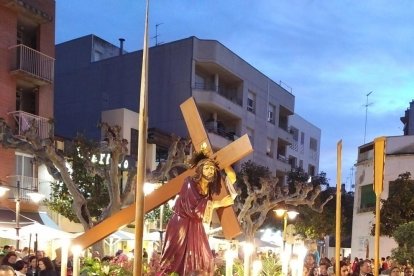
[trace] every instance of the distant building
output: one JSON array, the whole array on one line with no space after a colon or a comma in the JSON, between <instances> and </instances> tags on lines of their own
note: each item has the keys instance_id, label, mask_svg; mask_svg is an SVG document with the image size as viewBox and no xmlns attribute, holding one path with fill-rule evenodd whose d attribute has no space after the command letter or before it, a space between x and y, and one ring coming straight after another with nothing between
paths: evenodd
<instances>
[{"instance_id":1,"label":"distant building","mask_svg":"<svg viewBox=\"0 0 414 276\"><path fill-rule=\"evenodd\" d=\"M370 235L372 225L375 221L374 213L376 197L373 188L373 176L374 170L373 166L374 146L373 142L358 147L358 160L356 164L354 208L352 232L352 257L365 258L374 258L374 237ZM384 174L384 188L380 198L387 199L393 188L392 183L402 173L409 172L414 176L414 135L387 137L386 140L385 161ZM384 257L391 254L391 249L398 247L393 239L383 236L380 239L380 257Z\"/></svg>"},{"instance_id":2,"label":"distant building","mask_svg":"<svg viewBox=\"0 0 414 276\"><path fill-rule=\"evenodd\" d=\"M297 114L295 114L289 117L290 132L292 133L293 137L293 143L289 147L287 152L288 156L289 163L292 168L300 168L312 176L318 174L319 170L319 161L321 134L321 130Z\"/></svg>"},{"instance_id":3,"label":"distant building","mask_svg":"<svg viewBox=\"0 0 414 276\"><path fill-rule=\"evenodd\" d=\"M290 117L294 114L294 95L269 78L217 41L191 37L182 40L151 47L149 53L149 127L186 137L188 134L179 105L193 95L195 99L214 149L221 148L243 134L248 134L254 147L254 153L247 158L267 167L283 180L291 167L289 163L288 147L295 142L289 126ZM63 137L72 137L81 132L94 139L101 139L101 132L95 127L101 119L101 113L108 110L124 109L137 112L139 105L139 97L142 51L128 53L123 50L123 40L119 48L93 35L89 35L56 45L57 58L55 110L56 118L56 132ZM317 172L319 157L320 130L318 135L312 136L317 141L309 140L311 136L304 137L312 143L313 159L306 160L306 164L311 164L312 171ZM132 144L136 142L136 130L128 123L123 127L131 128L124 131L127 140ZM318 129L308 125L304 129L318 133ZM303 129L299 124L296 129Z\"/></svg>"},{"instance_id":4,"label":"distant building","mask_svg":"<svg viewBox=\"0 0 414 276\"><path fill-rule=\"evenodd\" d=\"M1 20L0 29L1 36L0 43L0 115L13 129L15 135L19 135L26 130L30 124L34 122L40 136L47 137L50 131L48 121L53 118L53 93L55 53L55 0L22 0L20 1L0 1L0 16ZM43 166L38 165L32 156L22 152L0 147L0 184L12 187L7 195L0 202L0 208L15 209L14 199L17 195L16 187L19 182L20 189L21 207L22 211L37 211L39 207L29 201L28 192L38 190L45 193L49 186L48 177ZM8 218L0 217L2 221Z\"/></svg>"},{"instance_id":5,"label":"distant building","mask_svg":"<svg viewBox=\"0 0 414 276\"><path fill-rule=\"evenodd\" d=\"M414 100L410 102L410 107L405 111L405 115L399 119L401 120L401 121L404 125L403 129L404 133L404 135L414 135Z\"/></svg>"}]
</instances>

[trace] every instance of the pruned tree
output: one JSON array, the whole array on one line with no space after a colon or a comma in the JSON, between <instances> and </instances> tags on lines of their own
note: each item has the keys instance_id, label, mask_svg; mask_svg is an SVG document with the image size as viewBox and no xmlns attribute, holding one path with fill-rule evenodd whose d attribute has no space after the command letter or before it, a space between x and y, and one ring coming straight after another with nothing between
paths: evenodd
<instances>
[{"instance_id":1,"label":"pruned tree","mask_svg":"<svg viewBox=\"0 0 414 276\"><path fill-rule=\"evenodd\" d=\"M60 206L62 213L71 219L79 221L86 230L118 211L123 207L132 203L134 198L134 191L136 175L136 166L131 166L127 169L125 185L121 191L120 185L121 177L121 169L119 165L127 153L127 140L121 138L121 128L117 126L111 126L104 122L99 125L105 138L103 142L93 143L79 136L73 142L72 146L64 153L56 149L52 130L47 138L41 138L38 134L38 129L33 121L26 130L18 136L14 134L12 128L6 124L5 120L0 117L0 143L5 148L15 149L34 156L35 160L40 164L44 164L50 174L57 182L54 187L56 192L60 192L68 201L62 203L67 205L69 200L72 210L65 209L64 205ZM187 144L178 137L174 137L166 162L160 164L159 168L153 173L147 173L151 181L168 180L186 167L184 149ZM91 192L91 188L100 193L101 197L97 198ZM56 209L60 203L55 202ZM51 121L51 129L53 130L53 122ZM97 199L101 202L96 204ZM73 212L71 217L69 211Z\"/></svg>"},{"instance_id":2,"label":"pruned tree","mask_svg":"<svg viewBox=\"0 0 414 276\"><path fill-rule=\"evenodd\" d=\"M277 178L272 176L268 168L258 165L251 161L243 163L236 187L240 196L236 198L234 206L238 213L238 217L247 239L253 240L255 232L262 226L266 219L269 212L275 209L282 204L294 206L306 206L316 212L320 213L332 197L329 197L323 202L317 205L316 200L322 190L320 185L316 185L305 181L294 181L292 188L287 185L282 185Z\"/></svg>"},{"instance_id":3,"label":"pruned tree","mask_svg":"<svg viewBox=\"0 0 414 276\"><path fill-rule=\"evenodd\" d=\"M414 263L414 241L412 237L414 236L414 221L410 221L412 222L405 223L397 227L396 228L392 235L398 244L398 247L392 250L392 255L393 259L397 261L401 265L409 265Z\"/></svg>"}]
</instances>

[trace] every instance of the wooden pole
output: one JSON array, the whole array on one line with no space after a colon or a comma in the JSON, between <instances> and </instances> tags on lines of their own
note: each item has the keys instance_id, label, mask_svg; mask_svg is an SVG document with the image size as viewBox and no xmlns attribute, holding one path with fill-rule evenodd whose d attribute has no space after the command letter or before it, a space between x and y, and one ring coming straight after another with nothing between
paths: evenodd
<instances>
[{"instance_id":1,"label":"wooden pole","mask_svg":"<svg viewBox=\"0 0 414 276\"><path fill-rule=\"evenodd\" d=\"M341 160L342 156L342 140L340 140L337 144L337 179L336 183L337 187L336 198L336 221L335 244L335 275L340 275L340 258L341 238L341 192L342 188L341 173L341 168L342 164Z\"/></svg>"},{"instance_id":2,"label":"wooden pole","mask_svg":"<svg viewBox=\"0 0 414 276\"><path fill-rule=\"evenodd\" d=\"M142 253L143 239L144 217L144 193L143 188L145 179L146 163L147 130L148 126L147 93L148 95L148 30L149 0L146 0L146 9L145 24L144 39L141 76L140 97L139 124L138 147L138 155L137 178L135 194L136 192L135 217L135 236L134 259L134 264L133 275L142 275L142 269L143 258Z\"/></svg>"},{"instance_id":3,"label":"wooden pole","mask_svg":"<svg viewBox=\"0 0 414 276\"><path fill-rule=\"evenodd\" d=\"M381 194L383 190L384 171L385 157L385 149L386 137L379 137L374 140L374 183L373 187L376 195L375 227L374 248L375 248L374 253L374 276L378 276L379 272L379 262L380 258L379 254L380 240L380 204Z\"/></svg>"}]
</instances>

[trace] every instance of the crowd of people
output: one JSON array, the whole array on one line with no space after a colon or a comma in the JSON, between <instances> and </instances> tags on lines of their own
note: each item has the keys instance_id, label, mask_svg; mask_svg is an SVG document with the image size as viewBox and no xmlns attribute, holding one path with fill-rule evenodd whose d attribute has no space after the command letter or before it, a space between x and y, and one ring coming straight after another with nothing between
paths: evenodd
<instances>
[{"instance_id":1,"label":"crowd of people","mask_svg":"<svg viewBox=\"0 0 414 276\"><path fill-rule=\"evenodd\" d=\"M349 258L345 258L340 261L340 276L372 276L375 268L373 259L363 259L355 258L352 262ZM313 253L305 256L303 276L328 276L335 275L335 261L333 257L330 261L328 258L322 258L318 263ZM379 274L383 275L398 276L413 276L413 268L409 265L399 265L396 263L388 256L388 257L381 258L379 269L378 267Z\"/></svg>"},{"instance_id":2,"label":"crowd of people","mask_svg":"<svg viewBox=\"0 0 414 276\"><path fill-rule=\"evenodd\" d=\"M44 251L39 250L35 252L29 251L29 248L26 247L21 250L16 250L15 246L5 245L2 249L0 253L0 262L1 268L5 273L8 271L13 271L12 275L23 276L60 276L60 266L61 262L59 253L56 258L52 260L46 256Z\"/></svg>"}]
</instances>

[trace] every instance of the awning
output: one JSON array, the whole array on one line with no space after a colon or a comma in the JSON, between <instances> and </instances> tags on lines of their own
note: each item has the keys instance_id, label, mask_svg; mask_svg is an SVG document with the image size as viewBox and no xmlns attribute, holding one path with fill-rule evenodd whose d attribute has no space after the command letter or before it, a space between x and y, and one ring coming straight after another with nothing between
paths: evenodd
<instances>
[{"instance_id":1,"label":"awning","mask_svg":"<svg viewBox=\"0 0 414 276\"><path fill-rule=\"evenodd\" d=\"M52 228L58 229L58 227L54 221L44 212L20 212L20 223L19 221L20 228L31 224L36 223L42 224ZM14 210L6 209L0 209L0 228L16 228L16 214Z\"/></svg>"}]
</instances>

